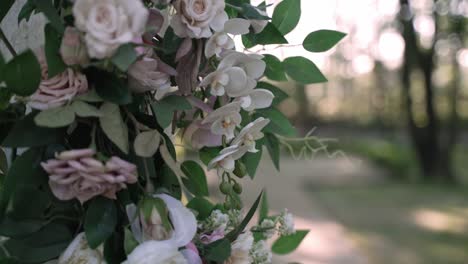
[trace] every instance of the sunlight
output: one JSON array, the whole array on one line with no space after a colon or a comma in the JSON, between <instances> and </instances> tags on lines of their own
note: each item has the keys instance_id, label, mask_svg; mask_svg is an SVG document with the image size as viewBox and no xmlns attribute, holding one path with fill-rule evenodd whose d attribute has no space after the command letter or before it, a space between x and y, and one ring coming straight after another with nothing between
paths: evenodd
<instances>
[{"instance_id":1,"label":"sunlight","mask_svg":"<svg viewBox=\"0 0 468 264\"><path fill-rule=\"evenodd\" d=\"M438 211L430 209L418 209L412 213L412 218L415 224L424 229L436 232L441 232L462 233L468 231L468 224L465 219L459 216Z\"/></svg>"}]
</instances>

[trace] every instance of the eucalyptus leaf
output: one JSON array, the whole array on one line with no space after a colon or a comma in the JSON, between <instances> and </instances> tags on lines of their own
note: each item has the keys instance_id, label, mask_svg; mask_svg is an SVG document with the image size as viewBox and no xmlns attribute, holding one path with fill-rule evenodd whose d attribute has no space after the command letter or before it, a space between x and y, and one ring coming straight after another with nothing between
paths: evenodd
<instances>
[{"instance_id":1,"label":"eucalyptus leaf","mask_svg":"<svg viewBox=\"0 0 468 264\"><path fill-rule=\"evenodd\" d=\"M115 104L124 105L128 104L132 102L132 97L131 93L125 83L114 74L94 67L88 67L85 72L88 78L90 84L94 85L96 91L100 98Z\"/></svg>"},{"instance_id":2,"label":"eucalyptus leaf","mask_svg":"<svg viewBox=\"0 0 468 264\"><path fill-rule=\"evenodd\" d=\"M205 220L208 216L209 217L214 208L214 205L208 200L202 197L196 197L189 201L189 202L186 207L192 209L198 212L197 217L198 220L201 221Z\"/></svg>"},{"instance_id":3,"label":"eucalyptus leaf","mask_svg":"<svg viewBox=\"0 0 468 264\"><path fill-rule=\"evenodd\" d=\"M48 78L51 78L58 74L59 74L66 70L67 66L63 61L61 56L59 52L62 40L62 36L50 23L45 26L44 30L45 40L45 44L44 48L46 57L48 72Z\"/></svg>"},{"instance_id":4,"label":"eucalyptus leaf","mask_svg":"<svg viewBox=\"0 0 468 264\"><path fill-rule=\"evenodd\" d=\"M307 36L303 42L303 48L311 52L323 52L327 51L332 48L347 35L341 32L330 30L319 30L311 33Z\"/></svg>"},{"instance_id":5,"label":"eucalyptus leaf","mask_svg":"<svg viewBox=\"0 0 468 264\"><path fill-rule=\"evenodd\" d=\"M119 47L119 48L115 54L111 59L111 60L115 66L121 70L121 71L126 72L129 67L137 60L137 54L133 45L131 44L126 44Z\"/></svg>"},{"instance_id":6,"label":"eucalyptus leaf","mask_svg":"<svg viewBox=\"0 0 468 264\"><path fill-rule=\"evenodd\" d=\"M272 246L272 251L276 254L283 255L288 254L294 251L300 244L307 234L308 234L309 230L296 230L295 234L284 236L282 236L275 241Z\"/></svg>"},{"instance_id":7,"label":"eucalyptus leaf","mask_svg":"<svg viewBox=\"0 0 468 264\"><path fill-rule=\"evenodd\" d=\"M43 127L54 128L64 127L69 125L74 122L75 118L75 113L73 107L69 106L62 106L45 110L36 115L34 119L36 125Z\"/></svg>"},{"instance_id":8,"label":"eucalyptus leaf","mask_svg":"<svg viewBox=\"0 0 468 264\"><path fill-rule=\"evenodd\" d=\"M109 199L100 196L95 198L91 201L85 217L84 228L87 240L90 247L94 249L101 245L108 238L112 235L117 224L117 209L113 201Z\"/></svg>"},{"instance_id":9,"label":"eucalyptus leaf","mask_svg":"<svg viewBox=\"0 0 468 264\"><path fill-rule=\"evenodd\" d=\"M193 161L186 161L181 164L181 170L183 171L187 178L183 178L184 184L190 192L196 196L207 196L209 195L207 179L205 173L203 169L197 162Z\"/></svg>"},{"instance_id":10,"label":"eucalyptus leaf","mask_svg":"<svg viewBox=\"0 0 468 264\"><path fill-rule=\"evenodd\" d=\"M270 119L270 123L266 126L264 130L265 132L276 133L285 136L296 136L296 129L292 125L287 117L280 111L274 108L269 109L262 109L257 111L257 115L266 118Z\"/></svg>"},{"instance_id":11,"label":"eucalyptus leaf","mask_svg":"<svg viewBox=\"0 0 468 264\"><path fill-rule=\"evenodd\" d=\"M259 151L255 153L249 152L245 154L242 158L242 160L246 168L247 172L251 179L254 179L258 167L261 161L262 156L263 152L264 138L261 139L256 141L256 147Z\"/></svg>"},{"instance_id":12,"label":"eucalyptus leaf","mask_svg":"<svg viewBox=\"0 0 468 264\"><path fill-rule=\"evenodd\" d=\"M156 118L161 127L165 128L169 126L172 120L175 111L180 110L188 110L193 109L191 105L185 97L175 95L171 95L164 98L159 101L155 101L152 105L155 115L156 113Z\"/></svg>"},{"instance_id":13,"label":"eucalyptus leaf","mask_svg":"<svg viewBox=\"0 0 468 264\"><path fill-rule=\"evenodd\" d=\"M16 56L9 62L3 68L3 77L6 84L9 89L14 93L21 96L28 96L34 93L38 88L41 81L41 69L38 61L32 50L28 50Z\"/></svg>"},{"instance_id":14,"label":"eucalyptus leaf","mask_svg":"<svg viewBox=\"0 0 468 264\"><path fill-rule=\"evenodd\" d=\"M276 57L272 55L268 54L264 54L263 57L264 55L263 61L265 61L266 65L265 75L268 79L278 81L287 81L287 77L286 77L283 65L280 60Z\"/></svg>"},{"instance_id":15,"label":"eucalyptus leaf","mask_svg":"<svg viewBox=\"0 0 468 264\"><path fill-rule=\"evenodd\" d=\"M153 156L157 151L159 147L161 140L161 136L157 130L152 130L150 131L146 131L141 133L136 136L134 143L134 147L135 153L139 156L148 158Z\"/></svg>"},{"instance_id":16,"label":"eucalyptus leaf","mask_svg":"<svg viewBox=\"0 0 468 264\"><path fill-rule=\"evenodd\" d=\"M240 12L244 17L248 19L261 20L268 20L271 19L267 16L261 14L257 9L257 8L248 3L242 3L240 7L241 11Z\"/></svg>"},{"instance_id":17,"label":"eucalyptus leaf","mask_svg":"<svg viewBox=\"0 0 468 264\"><path fill-rule=\"evenodd\" d=\"M103 115L102 114L99 109L94 106L82 101L75 101L74 103L73 101L72 107L76 115L82 117L100 117Z\"/></svg>"},{"instance_id":18,"label":"eucalyptus leaf","mask_svg":"<svg viewBox=\"0 0 468 264\"><path fill-rule=\"evenodd\" d=\"M283 64L287 74L294 80L300 83L305 84L322 83L328 81L315 64L311 61L303 57L290 57L284 60Z\"/></svg>"},{"instance_id":19,"label":"eucalyptus leaf","mask_svg":"<svg viewBox=\"0 0 468 264\"><path fill-rule=\"evenodd\" d=\"M109 139L122 151L127 154L129 153L128 129L121 116L120 109L118 105L106 102L102 105L100 109L102 116L99 118L101 127L104 132Z\"/></svg>"},{"instance_id":20,"label":"eucalyptus leaf","mask_svg":"<svg viewBox=\"0 0 468 264\"><path fill-rule=\"evenodd\" d=\"M84 94L78 95L80 96L75 97L75 100L79 100L81 101L94 103L97 102L102 102L103 100L97 93L95 89L93 89Z\"/></svg>"},{"instance_id":21,"label":"eucalyptus leaf","mask_svg":"<svg viewBox=\"0 0 468 264\"><path fill-rule=\"evenodd\" d=\"M244 45L246 48L250 48L257 45L280 44L287 44L288 42L281 32L271 23L268 23L266 27L265 27L263 31L257 34L251 32L248 34L242 36L242 41Z\"/></svg>"},{"instance_id":22,"label":"eucalyptus leaf","mask_svg":"<svg viewBox=\"0 0 468 264\"><path fill-rule=\"evenodd\" d=\"M278 29L283 35L285 35L292 31L297 25L300 19L301 15L301 0L282 0L275 8L272 19L272 22Z\"/></svg>"}]
</instances>

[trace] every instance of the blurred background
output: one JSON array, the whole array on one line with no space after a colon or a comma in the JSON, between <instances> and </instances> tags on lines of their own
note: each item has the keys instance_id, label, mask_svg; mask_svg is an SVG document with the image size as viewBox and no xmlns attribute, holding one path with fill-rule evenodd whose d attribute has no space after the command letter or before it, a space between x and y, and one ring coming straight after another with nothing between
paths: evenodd
<instances>
[{"instance_id":1,"label":"blurred background","mask_svg":"<svg viewBox=\"0 0 468 264\"><path fill-rule=\"evenodd\" d=\"M287 141L291 148L285 148L280 173L276 172L267 154L256 179L248 189L247 195L252 201L261 187L266 186L271 207L278 211L287 206L296 216L296 227L311 230L303 245L294 254L276 259L275 263L299 262L304 263L438 263L468 263L468 78L468 53L467 38L468 0L336 0L320 1L302 0L302 16L298 27L286 37L291 45L279 46L268 46L256 51L272 54L280 58L299 55L307 57L314 61L329 79L328 83L303 87L294 83L273 83L288 92L291 98L281 104L281 108L292 120L303 136L312 130L310 141ZM305 51L300 45L307 34L318 29L329 29L347 32L347 36L336 48L326 53L314 54ZM280 1L265 1L274 5Z\"/></svg>"}]
</instances>

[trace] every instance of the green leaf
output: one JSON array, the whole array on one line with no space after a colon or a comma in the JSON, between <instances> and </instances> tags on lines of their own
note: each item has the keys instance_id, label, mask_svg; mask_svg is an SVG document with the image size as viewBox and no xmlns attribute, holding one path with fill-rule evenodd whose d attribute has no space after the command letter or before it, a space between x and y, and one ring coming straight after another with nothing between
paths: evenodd
<instances>
[{"instance_id":1,"label":"green leaf","mask_svg":"<svg viewBox=\"0 0 468 264\"><path fill-rule=\"evenodd\" d=\"M272 18L272 22L278 29L283 35L285 35L292 31L297 25L300 19L301 15L301 0L283 0L276 6Z\"/></svg>"},{"instance_id":2,"label":"green leaf","mask_svg":"<svg viewBox=\"0 0 468 264\"><path fill-rule=\"evenodd\" d=\"M163 129L167 127L171 124L172 118L173 120L174 111L181 110L188 110L193 109L191 105L185 97L175 95L171 95L166 97L159 101L155 101L152 106L156 115L156 119Z\"/></svg>"},{"instance_id":3,"label":"green leaf","mask_svg":"<svg viewBox=\"0 0 468 264\"><path fill-rule=\"evenodd\" d=\"M173 30L170 26L166 31L165 35L164 36L162 45L163 51L165 54L169 54L176 53L183 40L176 35Z\"/></svg>"},{"instance_id":4,"label":"green leaf","mask_svg":"<svg viewBox=\"0 0 468 264\"><path fill-rule=\"evenodd\" d=\"M199 152L199 157L203 164L208 165L210 161L216 157L220 153L221 149L218 147L203 147Z\"/></svg>"},{"instance_id":5,"label":"green leaf","mask_svg":"<svg viewBox=\"0 0 468 264\"><path fill-rule=\"evenodd\" d=\"M229 240L227 239L221 239L207 245L205 249L206 250L206 254L205 258L208 260L213 261L217 263L222 263L230 257L231 253L231 244Z\"/></svg>"},{"instance_id":6,"label":"green leaf","mask_svg":"<svg viewBox=\"0 0 468 264\"><path fill-rule=\"evenodd\" d=\"M63 61L61 56L59 52L62 40L62 36L50 23L45 26L44 30L45 38L45 52L48 70L48 78L51 78L58 74L62 73L68 67Z\"/></svg>"},{"instance_id":7,"label":"green leaf","mask_svg":"<svg viewBox=\"0 0 468 264\"><path fill-rule=\"evenodd\" d=\"M58 14L56 9L53 4L52 0L33 0L34 3L38 11L42 12L47 17L51 24L59 33L63 33L65 29L64 26L63 22L61 18Z\"/></svg>"},{"instance_id":8,"label":"green leaf","mask_svg":"<svg viewBox=\"0 0 468 264\"><path fill-rule=\"evenodd\" d=\"M205 173L203 169L197 162L193 161L186 161L181 164L181 169L187 177L182 179L185 185L190 192L196 196L209 196L208 186L206 177Z\"/></svg>"},{"instance_id":9,"label":"green leaf","mask_svg":"<svg viewBox=\"0 0 468 264\"><path fill-rule=\"evenodd\" d=\"M22 119L16 122L12 129L10 131L8 135L2 143L3 148L4 147L16 148L21 147L35 147L57 143L59 143L62 137L63 133L61 130L42 127L37 126L34 121L34 118L36 114L35 112L29 114Z\"/></svg>"},{"instance_id":10,"label":"green leaf","mask_svg":"<svg viewBox=\"0 0 468 264\"><path fill-rule=\"evenodd\" d=\"M95 89L93 89L86 93L75 97L75 100L80 100L86 102L94 103L97 102L102 102L103 100L97 93Z\"/></svg>"},{"instance_id":11,"label":"green leaf","mask_svg":"<svg viewBox=\"0 0 468 264\"><path fill-rule=\"evenodd\" d=\"M53 108L45 110L36 115L34 119L36 125L43 127L54 128L64 127L69 125L74 122L75 118L75 114L74 109L70 106L61 106L59 107Z\"/></svg>"},{"instance_id":12,"label":"green leaf","mask_svg":"<svg viewBox=\"0 0 468 264\"><path fill-rule=\"evenodd\" d=\"M242 41L244 45L246 48L250 48L256 45L280 44L287 44L288 42L284 37L282 33L271 23L268 23L264 30L258 34L251 32L248 34L242 36Z\"/></svg>"},{"instance_id":13,"label":"green leaf","mask_svg":"<svg viewBox=\"0 0 468 264\"><path fill-rule=\"evenodd\" d=\"M250 209L241 223L238 227L226 235L226 236L229 240L234 241L240 233L242 233L245 228L248 224L254 215L258 207L262 196L264 192L262 189L262 191L257 198Z\"/></svg>"},{"instance_id":14,"label":"green leaf","mask_svg":"<svg viewBox=\"0 0 468 264\"><path fill-rule=\"evenodd\" d=\"M178 199L181 199L182 195L181 187L177 176L165 163L160 170L161 170L157 178L157 186L159 186L169 191L171 195L172 196Z\"/></svg>"},{"instance_id":15,"label":"green leaf","mask_svg":"<svg viewBox=\"0 0 468 264\"><path fill-rule=\"evenodd\" d=\"M71 106L76 115L80 116L81 117L100 117L103 115L102 114L99 109L94 106L89 104L82 101L75 101Z\"/></svg>"},{"instance_id":16,"label":"green leaf","mask_svg":"<svg viewBox=\"0 0 468 264\"><path fill-rule=\"evenodd\" d=\"M8 160L6 154L3 149L0 148L0 173L6 174L8 170Z\"/></svg>"},{"instance_id":17,"label":"green leaf","mask_svg":"<svg viewBox=\"0 0 468 264\"><path fill-rule=\"evenodd\" d=\"M200 197L195 197L188 203L186 207L194 210L198 212L197 219L200 221L202 221L209 217L211 213L214 208L214 206L211 202L204 198Z\"/></svg>"},{"instance_id":18,"label":"green leaf","mask_svg":"<svg viewBox=\"0 0 468 264\"><path fill-rule=\"evenodd\" d=\"M273 93L275 97L274 98L272 104L272 106L276 106L289 97L289 95L281 89L269 83L263 82L258 82L257 87L257 88L261 88L266 89Z\"/></svg>"},{"instance_id":19,"label":"green leaf","mask_svg":"<svg viewBox=\"0 0 468 264\"><path fill-rule=\"evenodd\" d=\"M296 230L295 234L284 236L282 236L275 241L272 246L272 251L276 254L282 255L291 253L292 252L298 247L307 234L308 234L309 230Z\"/></svg>"},{"instance_id":20,"label":"green leaf","mask_svg":"<svg viewBox=\"0 0 468 264\"><path fill-rule=\"evenodd\" d=\"M2 87L0 87L0 111L2 111L6 109L9 106L11 98L13 94L11 93L9 89ZM0 67L0 71L2 70ZM1 83L1 78L0 81Z\"/></svg>"},{"instance_id":21,"label":"green leaf","mask_svg":"<svg viewBox=\"0 0 468 264\"><path fill-rule=\"evenodd\" d=\"M119 47L119 48L115 54L111 59L111 60L115 66L121 70L121 71L126 72L129 67L137 60L137 54L133 45L131 44L126 44Z\"/></svg>"},{"instance_id":22,"label":"green leaf","mask_svg":"<svg viewBox=\"0 0 468 264\"><path fill-rule=\"evenodd\" d=\"M279 81L287 81L287 77L286 77L283 65L280 60L276 57L272 55L268 54L264 54L263 56L264 56L263 60L265 61L266 65L265 76L270 79L272 80Z\"/></svg>"},{"instance_id":23,"label":"green leaf","mask_svg":"<svg viewBox=\"0 0 468 264\"><path fill-rule=\"evenodd\" d=\"M289 120L283 113L278 110L274 108L269 108L271 109L262 109L257 111L257 115L270 119L270 123L266 126L264 130L265 132L276 133L285 136L295 136L296 134L296 130L291 124Z\"/></svg>"},{"instance_id":24,"label":"green leaf","mask_svg":"<svg viewBox=\"0 0 468 264\"><path fill-rule=\"evenodd\" d=\"M242 158L242 160L244 164L251 179L254 179L256 172L261 160L263 152L264 139L263 138L261 139L256 141L256 147L259 151L255 153L249 152L245 154Z\"/></svg>"},{"instance_id":25,"label":"green leaf","mask_svg":"<svg viewBox=\"0 0 468 264\"><path fill-rule=\"evenodd\" d=\"M271 19L267 16L263 15L253 6L248 3L244 3L240 5L241 10L240 12L245 18L249 19L260 20L267 20Z\"/></svg>"},{"instance_id":26,"label":"green leaf","mask_svg":"<svg viewBox=\"0 0 468 264\"><path fill-rule=\"evenodd\" d=\"M258 224L261 224L262 221L268 217L269 211L269 207L268 203L267 192L265 191L262 197L262 198L259 211L259 215Z\"/></svg>"},{"instance_id":27,"label":"green leaf","mask_svg":"<svg viewBox=\"0 0 468 264\"><path fill-rule=\"evenodd\" d=\"M285 70L289 77L298 82L304 84L322 83L328 81L315 64L311 61L303 57L291 57L284 60L283 63Z\"/></svg>"},{"instance_id":28,"label":"green leaf","mask_svg":"<svg viewBox=\"0 0 468 264\"><path fill-rule=\"evenodd\" d=\"M319 30L311 33L307 36L303 42L303 48L311 52L323 52L327 51L333 47L347 35L341 32L330 30Z\"/></svg>"},{"instance_id":29,"label":"green leaf","mask_svg":"<svg viewBox=\"0 0 468 264\"><path fill-rule=\"evenodd\" d=\"M26 219L22 220L14 219L11 216L7 215L2 218L0 225L0 235L12 238L24 237L30 234L38 231L44 226L44 222L40 220L30 219Z\"/></svg>"},{"instance_id":30,"label":"green leaf","mask_svg":"<svg viewBox=\"0 0 468 264\"><path fill-rule=\"evenodd\" d=\"M10 9L13 4L14 4L15 0L4 0L0 1L0 21L1 23L3 19L6 15Z\"/></svg>"},{"instance_id":31,"label":"green leaf","mask_svg":"<svg viewBox=\"0 0 468 264\"><path fill-rule=\"evenodd\" d=\"M36 7L33 1L31 0L27 0L25 4L23 6L18 15L18 25L24 18L27 22L29 20L34 11L35 11Z\"/></svg>"},{"instance_id":32,"label":"green leaf","mask_svg":"<svg viewBox=\"0 0 468 264\"><path fill-rule=\"evenodd\" d=\"M124 105L128 104L132 102L132 96L129 90L123 81L114 74L97 68L91 67L86 70L86 74L90 83L94 85L96 91L100 98L115 104Z\"/></svg>"},{"instance_id":33,"label":"green leaf","mask_svg":"<svg viewBox=\"0 0 468 264\"><path fill-rule=\"evenodd\" d=\"M128 256L139 244L138 241L135 239L133 233L127 228L125 228L125 232L124 247L125 252Z\"/></svg>"},{"instance_id":34,"label":"green leaf","mask_svg":"<svg viewBox=\"0 0 468 264\"><path fill-rule=\"evenodd\" d=\"M146 131L139 134L137 136L134 141L134 147L135 153L139 156L148 158L153 156L157 151L159 147L161 139L161 136L157 130L152 130L150 131Z\"/></svg>"},{"instance_id":35,"label":"green leaf","mask_svg":"<svg viewBox=\"0 0 468 264\"><path fill-rule=\"evenodd\" d=\"M28 96L34 93L37 89L41 81L41 69L38 61L32 50L28 50L23 53L13 58L3 69L3 74L4 80L8 88L14 93L21 96Z\"/></svg>"},{"instance_id":36,"label":"green leaf","mask_svg":"<svg viewBox=\"0 0 468 264\"><path fill-rule=\"evenodd\" d=\"M94 249L101 245L104 241L112 235L117 224L117 209L115 205L113 200L108 199L100 196L92 200L86 213L84 224L84 228L87 240L90 247Z\"/></svg>"},{"instance_id":37,"label":"green leaf","mask_svg":"<svg viewBox=\"0 0 468 264\"><path fill-rule=\"evenodd\" d=\"M275 167L279 172L280 169L280 153L279 142L277 138L274 134L268 133L266 133L265 136L267 149Z\"/></svg>"},{"instance_id":38,"label":"green leaf","mask_svg":"<svg viewBox=\"0 0 468 264\"><path fill-rule=\"evenodd\" d=\"M123 120L121 115L119 106L114 104L108 103L107 102L102 105L100 109L102 116L99 118L101 127L104 132L109 139L122 151L128 155L129 149L128 132L128 128Z\"/></svg>"}]
</instances>

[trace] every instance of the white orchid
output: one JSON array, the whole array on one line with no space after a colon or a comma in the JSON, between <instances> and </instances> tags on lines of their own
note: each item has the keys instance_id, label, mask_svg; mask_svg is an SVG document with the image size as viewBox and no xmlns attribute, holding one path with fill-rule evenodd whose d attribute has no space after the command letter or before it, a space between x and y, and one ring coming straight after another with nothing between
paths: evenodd
<instances>
[{"instance_id":1,"label":"white orchid","mask_svg":"<svg viewBox=\"0 0 468 264\"><path fill-rule=\"evenodd\" d=\"M240 147L236 145L225 148L221 151L217 157L210 161L207 168L210 170L215 168L218 170L218 174L222 174L224 172L230 172L234 171L235 167L235 161L239 159L245 154L247 153L248 147L246 146L242 146Z\"/></svg>"},{"instance_id":2,"label":"white orchid","mask_svg":"<svg viewBox=\"0 0 468 264\"><path fill-rule=\"evenodd\" d=\"M214 33L212 37L207 40L205 48L205 57L209 58L215 55L219 58L224 50L230 50L234 48L235 44L233 38L228 34L235 35L241 35L249 33L249 29L250 23L248 20L238 18L234 18L229 20L225 23L224 28L222 31Z\"/></svg>"},{"instance_id":3,"label":"white orchid","mask_svg":"<svg viewBox=\"0 0 468 264\"><path fill-rule=\"evenodd\" d=\"M234 132L235 128L239 126L242 120L240 113L241 103L239 102L233 102L223 106L208 114L202 122L204 124L211 123L211 130L213 134L218 135L224 135L229 140L234 138Z\"/></svg>"},{"instance_id":4,"label":"white orchid","mask_svg":"<svg viewBox=\"0 0 468 264\"><path fill-rule=\"evenodd\" d=\"M264 89L255 89L251 90L246 94L240 97L236 98L236 102L237 101L241 102L241 105L243 109L249 112L254 110L257 109L261 109L270 107L272 103L274 98L274 94L268 90Z\"/></svg>"},{"instance_id":5,"label":"white orchid","mask_svg":"<svg viewBox=\"0 0 468 264\"><path fill-rule=\"evenodd\" d=\"M257 81L264 73L266 66L265 62L262 60L262 55L251 54L247 55L239 52L231 51L223 58L218 66L217 70L207 75L200 85L203 87L211 86L211 94L217 96L221 96L225 94L233 98L245 95L257 86Z\"/></svg>"},{"instance_id":6,"label":"white orchid","mask_svg":"<svg viewBox=\"0 0 468 264\"><path fill-rule=\"evenodd\" d=\"M96 250L91 249L88 244L86 238L85 233L79 233L75 238L61 255L58 260L58 264L78 264L82 263L93 264L105 264L104 258L102 252L102 247Z\"/></svg>"},{"instance_id":7,"label":"white orchid","mask_svg":"<svg viewBox=\"0 0 468 264\"><path fill-rule=\"evenodd\" d=\"M243 145L248 146L248 152L254 153L259 151L256 148L256 140L263 138L264 134L260 131L271 121L260 116L259 118L245 126L231 143L231 144L236 145Z\"/></svg>"}]
</instances>

